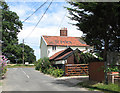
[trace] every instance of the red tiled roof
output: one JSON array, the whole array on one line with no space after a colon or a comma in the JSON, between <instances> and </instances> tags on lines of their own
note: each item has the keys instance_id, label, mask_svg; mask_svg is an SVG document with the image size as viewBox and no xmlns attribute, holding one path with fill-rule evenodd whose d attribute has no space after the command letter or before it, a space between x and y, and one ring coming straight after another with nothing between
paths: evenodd
<instances>
[{"instance_id":1,"label":"red tiled roof","mask_svg":"<svg viewBox=\"0 0 120 93\"><path fill-rule=\"evenodd\" d=\"M88 45L84 42L84 41L79 38L81 37L74 37L60 36L43 36L44 40L46 41L47 45L51 45L62 46L90 46Z\"/></svg>"},{"instance_id":2,"label":"red tiled roof","mask_svg":"<svg viewBox=\"0 0 120 93\"><path fill-rule=\"evenodd\" d=\"M61 58L65 57L63 55L64 55L69 52L74 51L70 48L66 48L66 49L60 51L56 53L50 57L49 56L49 60L55 60L57 58L61 57L62 55L63 57Z\"/></svg>"},{"instance_id":3,"label":"red tiled roof","mask_svg":"<svg viewBox=\"0 0 120 93\"><path fill-rule=\"evenodd\" d=\"M58 52L53 55L49 58L50 60L55 58L56 57L64 51L67 49L65 49L63 50Z\"/></svg>"},{"instance_id":4,"label":"red tiled roof","mask_svg":"<svg viewBox=\"0 0 120 93\"><path fill-rule=\"evenodd\" d=\"M71 51L55 59L56 61L59 60L60 60L72 52L74 51Z\"/></svg>"}]
</instances>

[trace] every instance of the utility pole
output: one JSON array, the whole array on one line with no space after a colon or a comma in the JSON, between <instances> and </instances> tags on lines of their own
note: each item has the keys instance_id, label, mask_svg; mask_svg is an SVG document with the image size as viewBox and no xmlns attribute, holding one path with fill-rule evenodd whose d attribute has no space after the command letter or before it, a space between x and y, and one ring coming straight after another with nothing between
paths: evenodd
<instances>
[{"instance_id":1,"label":"utility pole","mask_svg":"<svg viewBox=\"0 0 120 93\"><path fill-rule=\"evenodd\" d=\"M24 63L24 38L23 40L23 65Z\"/></svg>"}]
</instances>

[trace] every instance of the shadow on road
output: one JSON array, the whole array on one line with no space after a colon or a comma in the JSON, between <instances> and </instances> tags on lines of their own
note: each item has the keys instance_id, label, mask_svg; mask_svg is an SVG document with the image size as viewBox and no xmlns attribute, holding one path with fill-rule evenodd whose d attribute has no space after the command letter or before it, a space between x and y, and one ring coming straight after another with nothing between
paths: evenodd
<instances>
[{"instance_id":1,"label":"shadow on road","mask_svg":"<svg viewBox=\"0 0 120 93\"><path fill-rule=\"evenodd\" d=\"M97 91L91 91L79 86L77 86L78 83L89 79L87 78L81 78L83 79L77 78L78 79L74 78L76 79L71 78L73 79L67 79L63 80L57 79L51 83L53 83L59 85L70 87L74 87L75 89L75 87L80 89L80 91L76 90L78 91L70 91L68 92L71 93L103 93L105 92ZM65 92L55 92L58 93L66 93L69 91L63 91ZM82 90L83 90L83 91L82 92Z\"/></svg>"}]
</instances>

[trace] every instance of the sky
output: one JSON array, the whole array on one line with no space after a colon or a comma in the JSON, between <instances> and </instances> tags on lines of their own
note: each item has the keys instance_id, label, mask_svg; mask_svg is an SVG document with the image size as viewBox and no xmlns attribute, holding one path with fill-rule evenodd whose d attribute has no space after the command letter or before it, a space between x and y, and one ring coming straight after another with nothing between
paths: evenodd
<instances>
[{"instance_id":1,"label":"sky","mask_svg":"<svg viewBox=\"0 0 120 93\"><path fill-rule=\"evenodd\" d=\"M32 16L27 20L23 23L23 28L19 34L18 35L19 43L22 43L23 39L24 39L25 44L31 46L29 47L33 48L34 52L35 55L37 60L40 59L40 37L43 35L55 36L59 36L60 34L60 29L64 27L67 28L68 32L68 36L77 37L81 37L83 33L82 32L82 31L77 30L77 27L70 24L71 23L76 23L76 22L69 19L68 16L70 16L68 12L64 7L69 6L67 7L71 7L66 1L62 0L58 1L60 0L55 1L53 0L53 2L48 10L38 25L35 29L34 28L35 26L40 19L43 14L48 6L50 4L51 0L48 0L48 2L41 8ZM29 16L42 4L47 0L7 0L6 1L11 11L16 12L22 22L24 20ZM34 29L34 31L32 30Z\"/></svg>"}]
</instances>

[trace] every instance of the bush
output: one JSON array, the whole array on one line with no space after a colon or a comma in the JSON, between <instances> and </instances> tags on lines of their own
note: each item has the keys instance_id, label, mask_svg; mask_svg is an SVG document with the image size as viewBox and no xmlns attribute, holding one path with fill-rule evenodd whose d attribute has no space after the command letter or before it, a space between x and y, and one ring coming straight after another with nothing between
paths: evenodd
<instances>
[{"instance_id":1,"label":"bush","mask_svg":"<svg viewBox=\"0 0 120 93\"><path fill-rule=\"evenodd\" d=\"M55 77L59 77L63 76L64 72L62 69L55 69L52 73L53 76Z\"/></svg>"},{"instance_id":2,"label":"bush","mask_svg":"<svg viewBox=\"0 0 120 93\"><path fill-rule=\"evenodd\" d=\"M41 59L43 58L39 59L36 63L36 65L35 69L38 70L42 71L42 72L46 73L46 70L50 68L51 66L51 62L50 64L49 58L48 58L44 57L46 58Z\"/></svg>"},{"instance_id":3,"label":"bush","mask_svg":"<svg viewBox=\"0 0 120 93\"><path fill-rule=\"evenodd\" d=\"M53 72L56 68L53 67L47 70L47 74L53 75Z\"/></svg>"},{"instance_id":4,"label":"bush","mask_svg":"<svg viewBox=\"0 0 120 93\"><path fill-rule=\"evenodd\" d=\"M0 55L0 61L1 59L0 64L0 71L1 69L0 74L0 75L4 75L6 73L7 69L7 59L4 55Z\"/></svg>"},{"instance_id":5,"label":"bush","mask_svg":"<svg viewBox=\"0 0 120 93\"><path fill-rule=\"evenodd\" d=\"M40 59L36 62L36 66L35 69L40 71L45 74L49 74L55 77L59 77L63 76L64 72L62 69L58 69L57 67L57 69L54 67L52 67L50 62L48 58L42 58L44 59Z\"/></svg>"},{"instance_id":6,"label":"bush","mask_svg":"<svg viewBox=\"0 0 120 93\"><path fill-rule=\"evenodd\" d=\"M120 70L119 71L118 67L108 67L106 71L107 72L119 72Z\"/></svg>"},{"instance_id":7,"label":"bush","mask_svg":"<svg viewBox=\"0 0 120 93\"><path fill-rule=\"evenodd\" d=\"M81 52L80 63L85 64L89 63L89 62L102 61L103 61L103 58L99 56L98 57L97 59L93 54L89 53L85 53ZM97 56L97 55L96 54L96 56Z\"/></svg>"},{"instance_id":8,"label":"bush","mask_svg":"<svg viewBox=\"0 0 120 93\"><path fill-rule=\"evenodd\" d=\"M3 73L4 75L7 71L7 67L4 67L3 69Z\"/></svg>"},{"instance_id":9,"label":"bush","mask_svg":"<svg viewBox=\"0 0 120 93\"><path fill-rule=\"evenodd\" d=\"M41 67L42 63L42 59L40 59L36 62L35 66L35 70L39 70Z\"/></svg>"}]
</instances>

